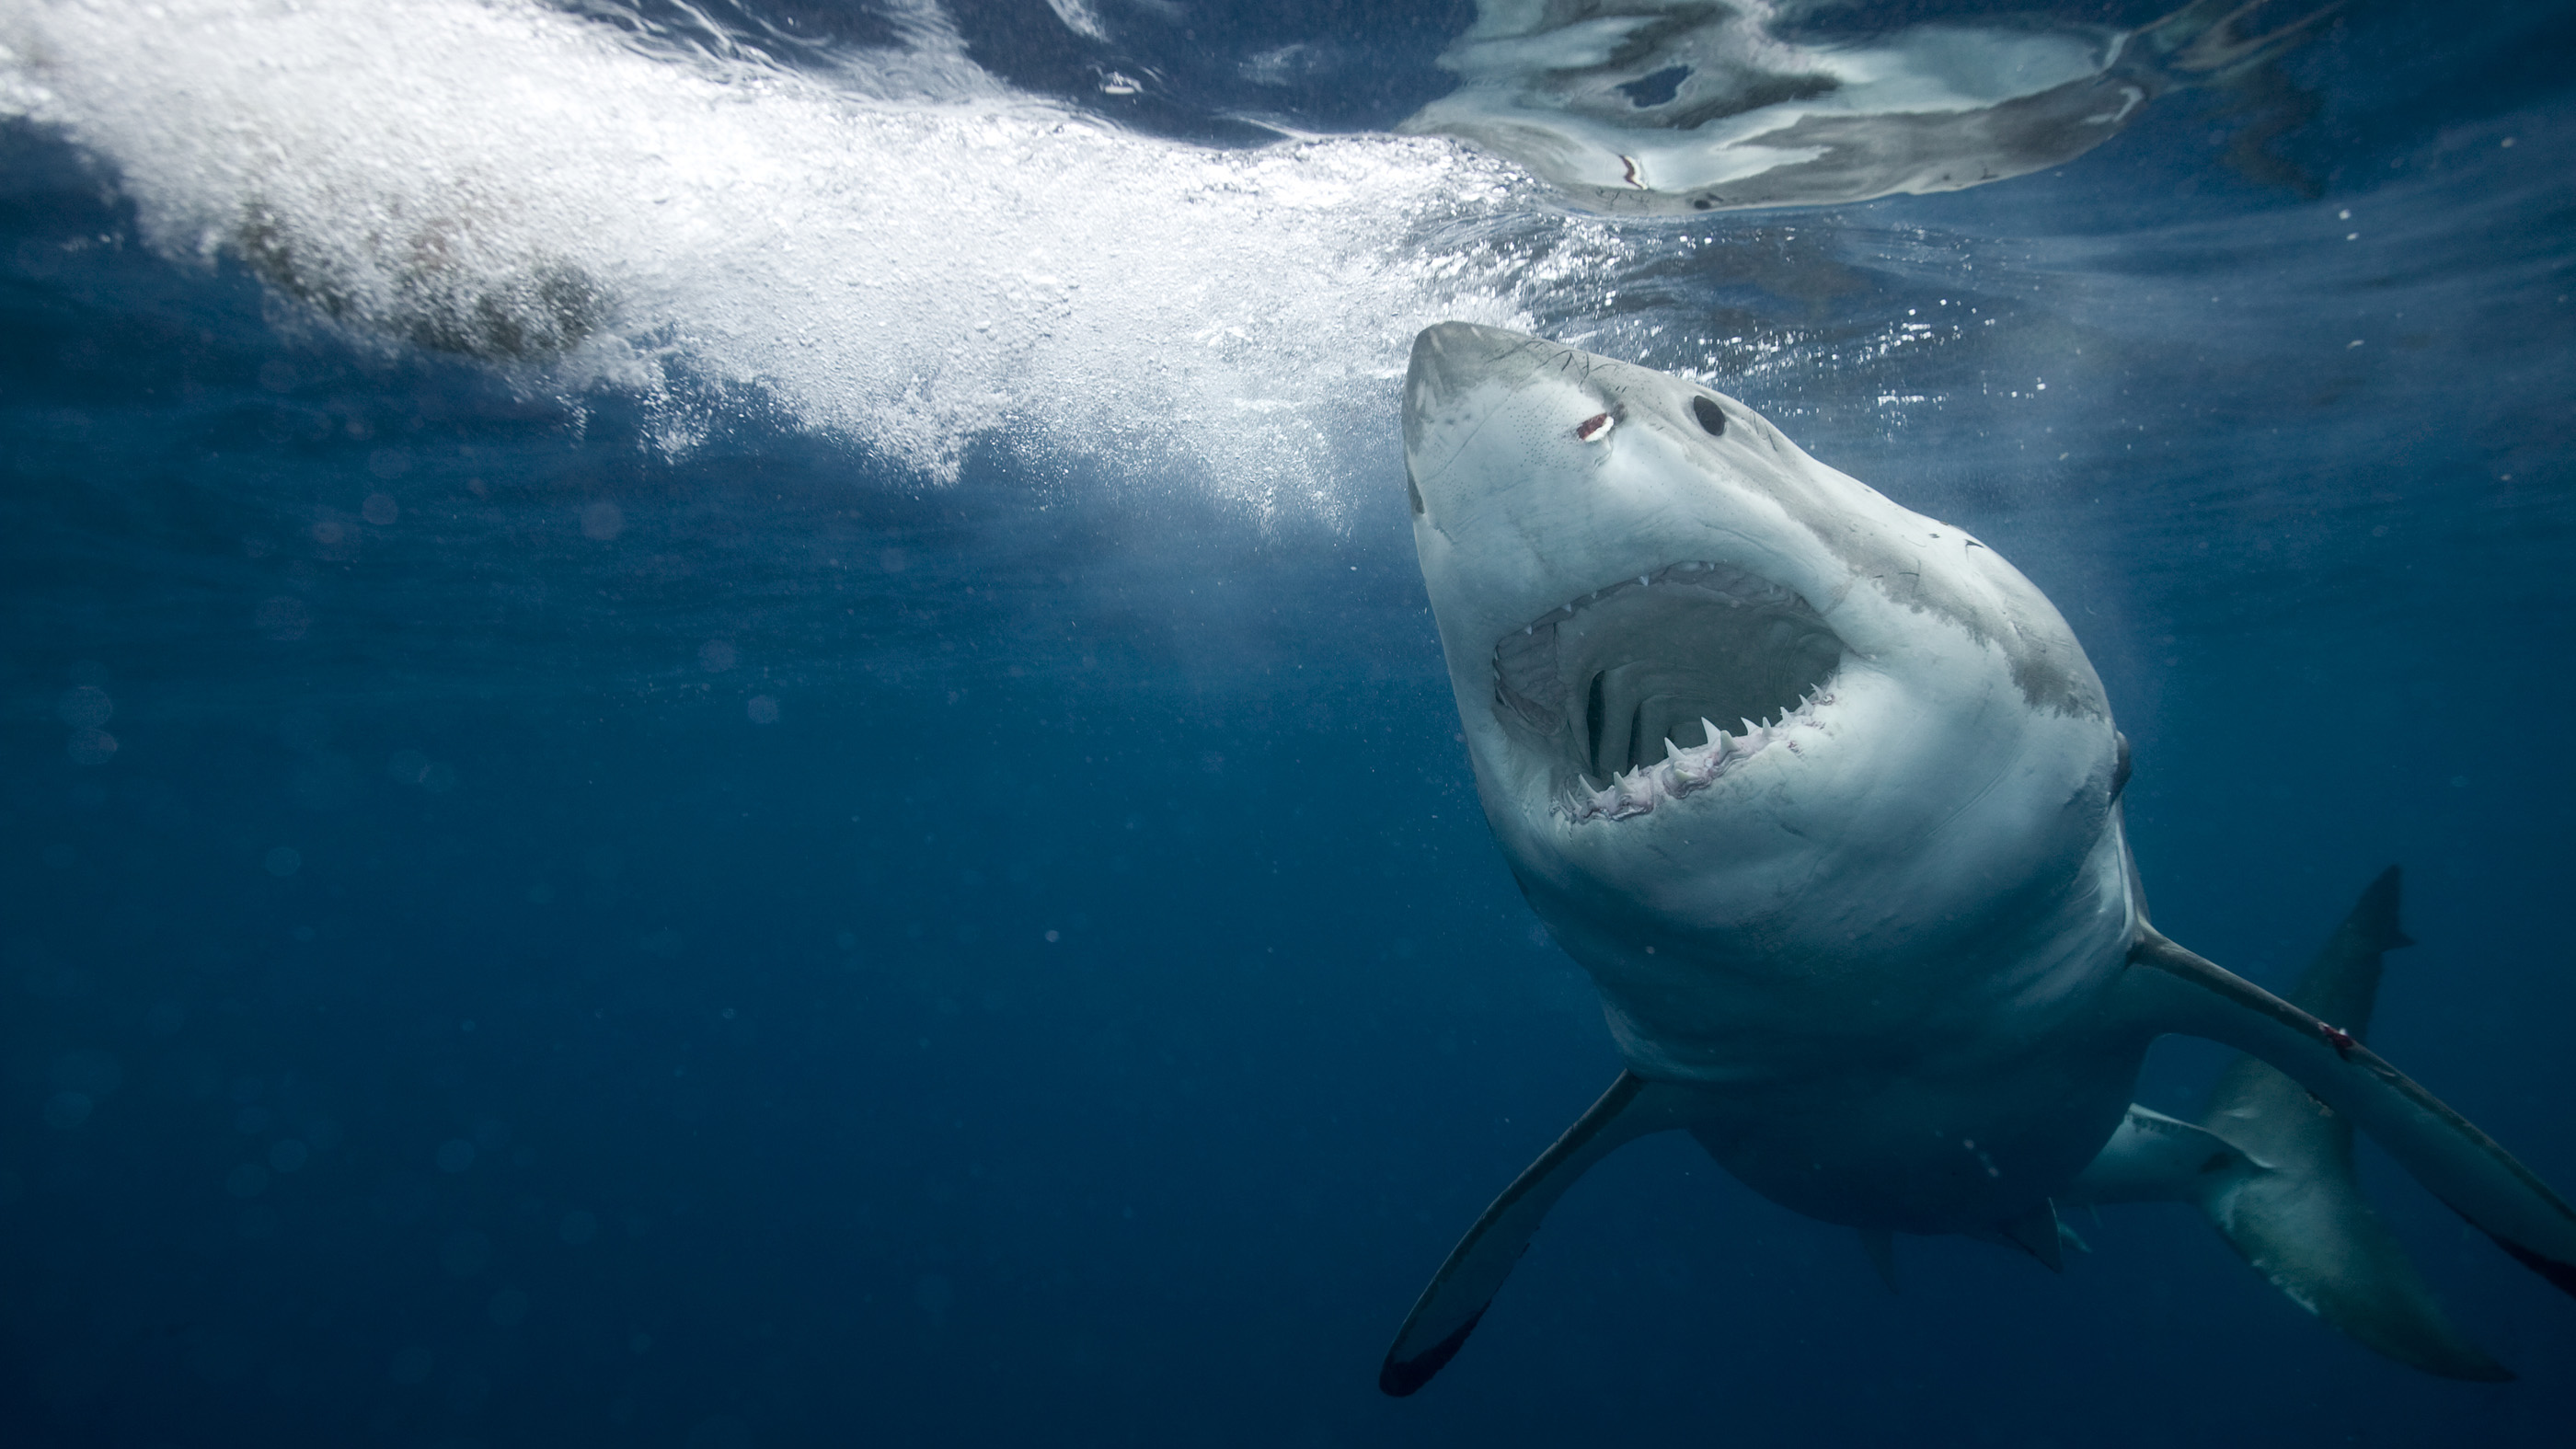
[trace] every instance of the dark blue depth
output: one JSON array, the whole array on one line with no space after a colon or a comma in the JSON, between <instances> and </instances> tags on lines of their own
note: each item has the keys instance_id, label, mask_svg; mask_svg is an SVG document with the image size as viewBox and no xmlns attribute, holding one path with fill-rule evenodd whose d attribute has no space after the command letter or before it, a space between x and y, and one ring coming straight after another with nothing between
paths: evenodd
<instances>
[{"instance_id":1,"label":"dark blue depth","mask_svg":"<svg viewBox=\"0 0 2576 1449\"><path fill-rule=\"evenodd\" d=\"M2109 1213L2066 1276L1967 1241L1901 1242L1902 1295L1888 1295L1848 1235L1757 1200L1676 1136L1621 1153L1567 1199L1461 1358L1417 1400L1377 1395L1378 1355L1456 1234L1619 1070L1587 981L1537 930L1487 840L1409 543L1388 406L1349 427L1389 468L1348 524L1245 519L1179 478L1047 473L990 449L942 488L746 408L674 458L630 396L552 397L471 362L276 325L256 278L151 254L110 174L40 127L0 129L0 1349L0 1443L26 1446L1057 1444L2357 1445L2556 1442L2576 1412L2576 1311L2374 1155L2368 1184L2465 1329L2524 1377L2498 1388L2421 1379L2333 1336L2265 1286L2184 1208ZM2392 957L2373 1042L2562 1187L2576 1186L2576 999L2561 920L2569 759L2576 133L2566 5L2481 11L2362 4L2287 67L2319 110L2268 144L2314 191L2229 167L2225 105L2189 96L2061 173L1834 213L1696 221L1707 264L1641 275L1611 332L1849 336L1944 297L2001 320L1983 350L1755 374L1740 389L1820 457L1992 542L2045 588L2086 640L2139 756L2128 819L2160 925L2229 967L2280 985L2381 866L2406 865L2413 950ZM1040 43L1034 6L957 6L961 33L994 73L1159 134L1248 145L1225 100L1231 58L1306 38L1376 58L1301 84L1269 120L1384 127L1447 83L1428 61L1469 12L1313 5L1135 22L1116 51ZM817 26L843 44L887 44L884 22L806 4L708 8L717 25ZM2222 1056L2166 1046L2139 1099L2191 1110ZM1147 115L1098 96L1093 70L1137 62L1171 78ZM2367 197L2373 235L2321 263L2308 239ZM2080 402L2003 401L2042 374L2084 378ZM1951 400L1891 422L1887 392Z\"/></svg>"}]
</instances>

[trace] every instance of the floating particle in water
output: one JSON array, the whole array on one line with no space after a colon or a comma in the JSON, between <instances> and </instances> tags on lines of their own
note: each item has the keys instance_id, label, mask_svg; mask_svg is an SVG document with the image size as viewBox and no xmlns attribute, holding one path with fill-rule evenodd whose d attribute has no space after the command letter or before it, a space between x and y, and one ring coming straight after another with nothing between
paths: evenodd
<instances>
[{"instance_id":1,"label":"floating particle in water","mask_svg":"<svg viewBox=\"0 0 2576 1449\"><path fill-rule=\"evenodd\" d=\"M775 697L767 695L759 695L751 698L746 705L746 715L753 724L766 725L777 723L780 717L780 705Z\"/></svg>"},{"instance_id":2,"label":"floating particle in water","mask_svg":"<svg viewBox=\"0 0 2576 1449\"><path fill-rule=\"evenodd\" d=\"M92 728L106 724L115 714L114 700L103 690L93 685L82 685L66 692L58 701L57 713L62 722L76 728Z\"/></svg>"},{"instance_id":3,"label":"floating particle in water","mask_svg":"<svg viewBox=\"0 0 2576 1449\"><path fill-rule=\"evenodd\" d=\"M254 1163L242 1163L233 1168L226 1178L226 1190L234 1198L246 1200L259 1196L268 1187L269 1175L266 1169Z\"/></svg>"},{"instance_id":4,"label":"floating particle in water","mask_svg":"<svg viewBox=\"0 0 2576 1449\"><path fill-rule=\"evenodd\" d=\"M469 1169L477 1156L477 1147L470 1139L458 1138L443 1143L436 1151L435 1160L440 1170L450 1173L460 1173Z\"/></svg>"},{"instance_id":5,"label":"floating particle in water","mask_svg":"<svg viewBox=\"0 0 2576 1449\"><path fill-rule=\"evenodd\" d=\"M410 1345L399 1351L393 1358L389 1367L389 1376L396 1384L415 1385L426 1382L435 1366L435 1356L429 1348L419 1345Z\"/></svg>"},{"instance_id":6,"label":"floating particle in water","mask_svg":"<svg viewBox=\"0 0 2576 1449\"><path fill-rule=\"evenodd\" d=\"M440 1258L443 1271L452 1277L471 1277L480 1275L488 1265L491 1254L491 1241L487 1235L477 1230L463 1229L449 1235L442 1246Z\"/></svg>"},{"instance_id":7,"label":"floating particle in water","mask_svg":"<svg viewBox=\"0 0 2576 1449\"><path fill-rule=\"evenodd\" d=\"M580 512L580 527L586 537L600 541L609 541L619 536L625 525L622 511L615 503L603 500L587 504Z\"/></svg>"},{"instance_id":8,"label":"floating particle in water","mask_svg":"<svg viewBox=\"0 0 2576 1449\"><path fill-rule=\"evenodd\" d=\"M53 1130L66 1131L77 1129L86 1123L94 1112L95 1103L87 1094L77 1091L61 1091L47 1099L43 1111L44 1124Z\"/></svg>"},{"instance_id":9,"label":"floating particle in water","mask_svg":"<svg viewBox=\"0 0 2576 1449\"><path fill-rule=\"evenodd\" d=\"M280 845L268 851L263 859L264 868L272 875L282 878L291 877L299 871L302 861L301 853L292 846Z\"/></svg>"},{"instance_id":10,"label":"floating particle in water","mask_svg":"<svg viewBox=\"0 0 2576 1449\"><path fill-rule=\"evenodd\" d=\"M380 527L389 527L399 520L401 510L398 501L388 494L376 493L367 496L361 506L361 516L368 524Z\"/></svg>"},{"instance_id":11,"label":"floating particle in water","mask_svg":"<svg viewBox=\"0 0 2576 1449\"><path fill-rule=\"evenodd\" d=\"M302 1141L292 1138L283 1138L272 1144L267 1156L269 1167L281 1174L291 1174L299 1170L309 1160L310 1150Z\"/></svg>"},{"instance_id":12,"label":"floating particle in water","mask_svg":"<svg viewBox=\"0 0 2576 1449\"><path fill-rule=\"evenodd\" d=\"M563 1213L558 1225L558 1237L568 1245L580 1246L589 1242L596 1236L599 1224L595 1215L587 1211L576 1209Z\"/></svg>"},{"instance_id":13,"label":"floating particle in water","mask_svg":"<svg viewBox=\"0 0 2576 1449\"><path fill-rule=\"evenodd\" d=\"M494 1324L504 1327L514 1327L525 1319L532 1302L530 1295L516 1288L504 1288L494 1294L487 1305L487 1315Z\"/></svg>"},{"instance_id":14,"label":"floating particle in water","mask_svg":"<svg viewBox=\"0 0 2576 1449\"><path fill-rule=\"evenodd\" d=\"M314 709L296 709L279 718L278 736L291 748L304 753L315 753L332 740L336 730L328 717Z\"/></svg>"},{"instance_id":15,"label":"floating particle in water","mask_svg":"<svg viewBox=\"0 0 2576 1449\"><path fill-rule=\"evenodd\" d=\"M293 642L305 637L311 625L311 611L303 601L289 596L276 596L265 600L254 610L252 624L264 638L277 642Z\"/></svg>"},{"instance_id":16,"label":"floating particle in water","mask_svg":"<svg viewBox=\"0 0 2576 1449\"><path fill-rule=\"evenodd\" d=\"M725 639L708 640L700 646L697 658L702 669L710 673L721 673L734 667L738 659L737 647Z\"/></svg>"}]
</instances>

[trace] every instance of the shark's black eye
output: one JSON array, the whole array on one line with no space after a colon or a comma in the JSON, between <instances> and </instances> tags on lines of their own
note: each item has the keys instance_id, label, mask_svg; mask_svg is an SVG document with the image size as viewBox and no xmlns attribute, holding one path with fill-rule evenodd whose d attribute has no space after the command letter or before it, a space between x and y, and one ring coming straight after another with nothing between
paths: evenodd
<instances>
[{"instance_id":1,"label":"shark's black eye","mask_svg":"<svg viewBox=\"0 0 2576 1449\"><path fill-rule=\"evenodd\" d=\"M1712 436L1723 436L1726 425L1725 413L1715 401L1705 396L1694 396L1692 403L1693 414L1703 430Z\"/></svg>"}]
</instances>

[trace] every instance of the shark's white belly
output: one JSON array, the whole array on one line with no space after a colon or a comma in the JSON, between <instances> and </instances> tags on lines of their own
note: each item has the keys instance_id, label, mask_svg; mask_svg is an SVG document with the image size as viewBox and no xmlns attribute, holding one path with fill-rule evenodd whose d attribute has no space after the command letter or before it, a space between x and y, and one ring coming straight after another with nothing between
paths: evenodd
<instances>
[{"instance_id":1,"label":"shark's white belly","mask_svg":"<svg viewBox=\"0 0 2576 1449\"><path fill-rule=\"evenodd\" d=\"M2061 1189L2089 1162L2120 1122L2145 1044L2109 1006L2136 924L2124 843L2116 826L2101 835L2070 882L2014 914L1965 936L1923 928L1918 949L1838 953L1822 942L1774 942L1756 952L1716 931L1706 943L1664 934L1651 944L1568 903L1532 892L1543 917L1599 984L1615 1039L1630 1068L1644 1079L1705 1087L1710 1111L1696 1133L1718 1161L1759 1192L1810 1216L1862 1226L1935 1233L1983 1227Z\"/></svg>"}]
</instances>

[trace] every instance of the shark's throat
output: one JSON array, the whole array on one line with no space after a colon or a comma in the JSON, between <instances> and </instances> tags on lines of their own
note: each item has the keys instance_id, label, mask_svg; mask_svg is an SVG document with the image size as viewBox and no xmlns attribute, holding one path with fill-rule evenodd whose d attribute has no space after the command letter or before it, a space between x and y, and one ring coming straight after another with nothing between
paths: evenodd
<instances>
[{"instance_id":1,"label":"shark's throat","mask_svg":"<svg viewBox=\"0 0 2576 1449\"><path fill-rule=\"evenodd\" d=\"M1495 714L1529 746L1552 752L1566 791L1562 812L1575 821L1630 818L1705 787L1803 722L1811 726L1842 660L1845 645L1798 593L1729 564L1688 561L1621 579L1556 608L1498 641L1493 654Z\"/></svg>"}]
</instances>

